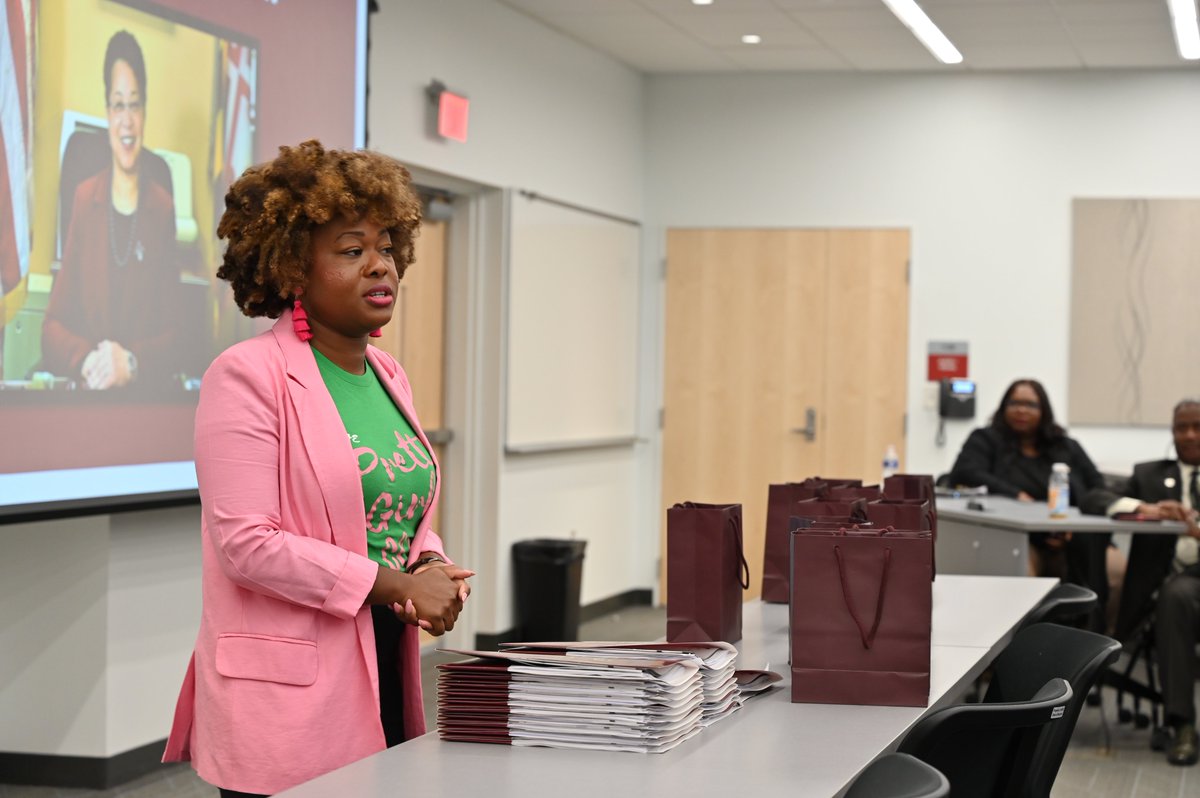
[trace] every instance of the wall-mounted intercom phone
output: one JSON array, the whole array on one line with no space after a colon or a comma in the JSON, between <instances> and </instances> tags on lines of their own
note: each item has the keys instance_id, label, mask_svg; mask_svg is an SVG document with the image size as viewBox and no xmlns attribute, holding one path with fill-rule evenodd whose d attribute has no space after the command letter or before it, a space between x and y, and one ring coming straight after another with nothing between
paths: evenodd
<instances>
[{"instance_id":1,"label":"wall-mounted intercom phone","mask_svg":"<svg viewBox=\"0 0 1200 798\"><path fill-rule=\"evenodd\" d=\"M960 419L974 418L975 412L976 387L974 381L961 378L950 378L941 380L939 399L939 416L943 418Z\"/></svg>"}]
</instances>

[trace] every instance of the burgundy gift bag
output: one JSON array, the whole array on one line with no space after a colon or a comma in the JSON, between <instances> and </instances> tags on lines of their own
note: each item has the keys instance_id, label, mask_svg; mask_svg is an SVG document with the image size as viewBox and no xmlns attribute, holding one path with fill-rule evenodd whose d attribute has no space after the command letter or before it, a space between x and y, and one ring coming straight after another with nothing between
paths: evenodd
<instances>
[{"instance_id":1,"label":"burgundy gift bag","mask_svg":"<svg viewBox=\"0 0 1200 798\"><path fill-rule=\"evenodd\" d=\"M852 502L824 502L816 497L829 491L831 483L810 478L803 483L772 484L769 488L763 566L762 601L770 603L787 603L790 595L790 575L789 518L797 515L797 506L803 506L805 512L815 516L833 516L842 517L851 515ZM849 486L852 480L837 480L835 487ZM861 518L866 518L864 509Z\"/></svg>"},{"instance_id":2,"label":"burgundy gift bag","mask_svg":"<svg viewBox=\"0 0 1200 798\"><path fill-rule=\"evenodd\" d=\"M888 501L928 501L930 512L930 528L934 544L932 552L934 567L934 576L936 576L936 559L937 519L935 483L932 475L922 474L897 474L885 479L883 487L884 499Z\"/></svg>"},{"instance_id":3,"label":"burgundy gift bag","mask_svg":"<svg viewBox=\"0 0 1200 798\"><path fill-rule=\"evenodd\" d=\"M823 498L833 501L847 501L860 498L870 501L883 498L884 494L879 485L872 485L864 486L860 484L854 486L844 485L831 488Z\"/></svg>"},{"instance_id":4,"label":"burgundy gift bag","mask_svg":"<svg viewBox=\"0 0 1200 798\"><path fill-rule=\"evenodd\" d=\"M866 518L875 525L880 527L891 526L897 529L908 530L932 531L933 515L931 502L924 500L893 500L885 499L865 504Z\"/></svg>"},{"instance_id":5,"label":"burgundy gift bag","mask_svg":"<svg viewBox=\"0 0 1200 798\"><path fill-rule=\"evenodd\" d=\"M930 549L933 541L930 532L863 529L856 530L809 528L792 533L792 593L790 609L791 698L793 702L905 706L927 706L930 680L930 640L932 597Z\"/></svg>"},{"instance_id":6,"label":"burgundy gift bag","mask_svg":"<svg viewBox=\"0 0 1200 798\"><path fill-rule=\"evenodd\" d=\"M749 585L749 573L743 550L741 504L715 505L688 502L672 506L667 512L667 642L725 641L735 644L742 636L742 593Z\"/></svg>"}]
</instances>

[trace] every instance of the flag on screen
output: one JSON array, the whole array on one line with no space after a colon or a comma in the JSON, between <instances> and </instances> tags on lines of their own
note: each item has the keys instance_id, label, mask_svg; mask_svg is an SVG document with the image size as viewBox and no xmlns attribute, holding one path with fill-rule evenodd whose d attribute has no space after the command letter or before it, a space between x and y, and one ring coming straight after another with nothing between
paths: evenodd
<instances>
[{"instance_id":1,"label":"flag on screen","mask_svg":"<svg viewBox=\"0 0 1200 798\"><path fill-rule=\"evenodd\" d=\"M227 49L228 67L227 77L228 83L225 118L226 128L224 152L228 179L232 181L253 163L253 120L255 105L256 54L252 48L230 42Z\"/></svg>"},{"instance_id":2,"label":"flag on screen","mask_svg":"<svg viewBox=\"0 0 1200 798\"><path fill-rule=\"evenodd\" d=\"M218 41L215 65L216 111L213 119L212 140L211 176L216 219L224 212L224 196L230 185L254 160L253 144L254 122L256 111L256 51L251 48L224 40Z\"/></svg>"},{"instance_id":3,"label":"flag on screen","mask_svg":"<svg viewBox=\"0 0 1200 798\"><path fill-rule=\"evenodd\" d=\"M30 212L32 207L31 155L32 91L35 0L7 0L4 14L0 16L0 149L4 157L0 159L0 325L6 324L19 306L23 293L20 289L28 270L31 242Z\"/></svg>"}]
</instances>

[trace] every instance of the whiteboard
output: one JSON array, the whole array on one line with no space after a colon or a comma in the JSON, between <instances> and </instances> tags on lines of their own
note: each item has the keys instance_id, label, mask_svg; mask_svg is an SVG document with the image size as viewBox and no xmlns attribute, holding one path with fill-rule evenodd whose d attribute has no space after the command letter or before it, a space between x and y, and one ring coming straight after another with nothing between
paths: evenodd
<instances>
[{"instance_id":1,"label":"whiteboard","mask_svg":"<svg viewBox=\"0 0 1200 798\"><path fill-rule=\"evenodd\" d=\"M515 453L631 443L636 435L635 409L638 357L640 228L637 224L523 192L511 194L511 247L508 268L506 450Z\"/></svg>"}]
</instances>

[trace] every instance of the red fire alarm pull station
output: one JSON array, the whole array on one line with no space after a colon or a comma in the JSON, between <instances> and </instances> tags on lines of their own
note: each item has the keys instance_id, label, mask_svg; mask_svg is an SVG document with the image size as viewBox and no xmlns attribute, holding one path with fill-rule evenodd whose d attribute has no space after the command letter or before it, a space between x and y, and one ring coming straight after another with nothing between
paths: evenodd
<instances>
[{"instance_id":1,"label":"red fire alarm pull station","mask_svg":"<svg viewBox=\"0 0 1200 798\"><path fill-rule=\"evenodd\" d=\"M428 93L436 108L436 128L438 135L444 138L464 143L467 141L469 106L469 101L466 96L449 90L439 81L433 81L428 88Z\"/></svg>"},{"instance_id":2,"label":"red fire alarm pull station","mask_svg":"<svg viewBox=\"0 0 1200 798\"><path fill-rule=\"evenodd\" d=\"M968 343L961 341L929 341L928 349L927 377L929 381L938 381L950 378L966 378L968 374Z\"/></svg>"}]
</instances>

